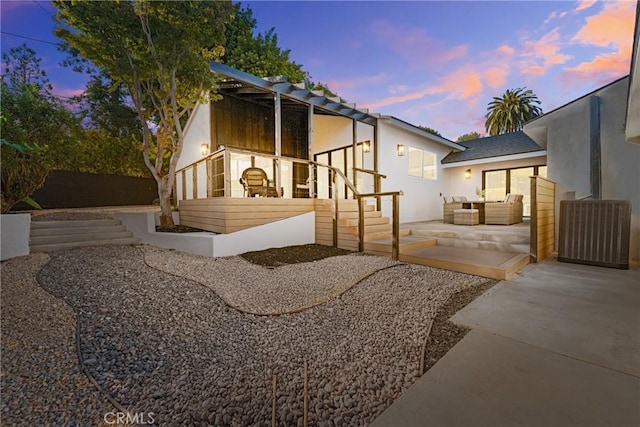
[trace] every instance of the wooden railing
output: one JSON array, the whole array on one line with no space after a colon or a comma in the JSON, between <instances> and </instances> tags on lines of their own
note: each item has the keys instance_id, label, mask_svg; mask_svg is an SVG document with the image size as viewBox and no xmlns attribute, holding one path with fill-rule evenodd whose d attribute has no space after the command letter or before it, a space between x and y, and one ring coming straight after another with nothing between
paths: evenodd
<instances>
[{"instance_id":1,"label":"wooden railing","mask_svg":"<svg viewBox=\"0 0 640 427\"><path fill-rule=\"evenodd\" d=\"M331 189L330 197L333 201L333 246L338 247L338 226L341 196L339 188L343 185L350 191L358 203L358 248L359 252L364 252L364 236L365 226L364 205L367 198L375 198L379 210L382 197L392 197L392 258L397 261L399 253L399 196L403 195L402 191L361 193L341 169L313 161L255 152L236 148L224 147L176 171L176 180L174 187L177 193L177 177L180 176L181 182L181 192L180 197L176 197L176 201L186 199L187 187L187 172L191 171L192 180L191 193L193 199L201 198L198 189L198 170L204 165L207 171L206 175L207 185L206 197L232 196L231 154L242 154L258 158L267 158L273 161L275 173L276 190L280 193L281 167L283 161L294 163L303 164L309 167L309 177L307 181L309 189L309 197L318 198L315 188L318 183L318 168L325 168L330 171L329 184ZM215 174L217 169L214 165L222 159L223 190L221 195L213 194L221 191L212 184L214 176L220 176L219 172ZM371 174L377 179L386 178L386 175L370 170L359 168L354 168L354 180L356 172ZM293 183L291 190L296 187ZM375 186L379 188L379 183Z\"/></svg>"}]
</instances>

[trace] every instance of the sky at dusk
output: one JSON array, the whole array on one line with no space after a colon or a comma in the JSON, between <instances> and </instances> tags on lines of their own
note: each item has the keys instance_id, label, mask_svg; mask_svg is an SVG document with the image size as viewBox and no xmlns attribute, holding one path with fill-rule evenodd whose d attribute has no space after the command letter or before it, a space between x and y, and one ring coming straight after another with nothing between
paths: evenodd
<instances>
[{"instance_id":1,"label":"sky at dusk","mask_svg":"<svg viewBox=\"0 0 640 427\"><path fill-rule=\"evenodd\" d=\"M488 103L507 89L523 86L533 90L542 102L543 111L549 111L629 73L636 8L636 1L581 1L441 1L381 2L258 1L242 2L252 8L260 32L275 26L281 48L291 49L291 59L301 64L314 81L325 83L342 97L360 107L438 130L445 137L454 140L461 134L473 131L484 133L484 117ZM52 33L54 8L47 2L1 0L2 53L25 42L35 50L54 85L54 94L68 96L82 92L87 78L59 65L62 57L53 44L59 42ZM5 33L15 34L42 41L29 40Z\"/></svg>"}]
</instances>

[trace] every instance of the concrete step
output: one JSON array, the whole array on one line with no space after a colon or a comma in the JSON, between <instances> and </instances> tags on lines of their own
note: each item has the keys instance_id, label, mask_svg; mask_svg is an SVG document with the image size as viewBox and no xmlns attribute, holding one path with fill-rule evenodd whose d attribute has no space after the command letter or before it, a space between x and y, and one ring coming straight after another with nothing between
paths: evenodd
<instances>
[{"instance_id":1,"label":"concrete step","mask_svg":"<svg viewBox=\"0 0 640 427\"><path fill-rule=\"evenodd\" d=\"M68 226L64 227L60 226L56 226L49 228L32 228L30 233L31 237L78 234L93 233L106 233L127 231L123 225L119 224L120 225L90 226L83 227L73 226Z\"/></svg>"},{"instance_id":2,"label":"concrete step","mask_svg":"<svg viewBox=\"0 0 640 427\"><path fill-rule=\"evenodd\" d=\"M100 220L71 220L49 221L31 221L31 229L54 228L84 227L92 227L97 226L102 227L106 226L121 225L121 221L114 219L104 219Z\"/></svg>"},{"instance_id":3,"label":"concrete step","mask_svg":"<svg viewBox=\"0 0 640 427\"><path fill-rule=\"evenodd\" d=\"M473 241L471 240L501 243L516 244L529 244L529 234L527 229L525 234L522 230L515 232L508 230L501 231L495 230L482 230L478 227L466 226L457 226L453 231L452 228L440 230L414 230L414 234L418 234L425 237L443 239L455 239L467 241Z\"/></svg>"},{"instance_id":4,"label":"concrete step","mask_svg":"<svg viewBox=\"0 0 640 427\"><path fill-rule=\"evenodd\" d=\"M459 248L479 249L492 250L506 252L514 252L518 253L529 254L530 250L530 244L519 244L495 241L475 240L465 240L457 238L437 238L438 244L440 246L447 246Z\"/></svg>"},{"instance_id":5,"label":"concrete step","mask_svg":"<svg viewBox=\"0 0 640 427\"><path fill-rule=\"evenodd\" d=\"M120 220L107 219L103 220L78 220L56 221L31 221L30 246L30 252L42 252L88 246L122 244L139 244L139 239L133 237L131 232L127 231Z\"/></svg>"},{"instance_id":6,"label":"concrete step","mask_svg":"<svg viewBox=\"0 0 640 427\"><path fill-rule=\"evenodd\" d=\"M45 252L57 250L68 249L90 246L113 245L139 244L139 239L131 237L129 238L124 238L100 240L81 241L61 243L34 245L30 247L31 252Z\"/></svg>"},{"instance_id":7,"label":"concrete step","mask_svg":"<svg viewBox=\"0 0 640 427\"><path fill-rule=\"evenodd\" d=\"M446 246L458 248L492 250L528 254L530 250L528 245L530 240L528 227L507 227L480 225L478 226L455 226L448 224L438 224L432 223L427 227L419 225L412 227L410 223L403 226L407 227L411 227L413 234L419 235L428 238L437 238L439 246Z\"/></svg>"},{"instance_id":8,"label":"concrete step","mask_svg":"<svg viewBox=\"0 0 640 427\"><path fill-rule=\"evenodd\" d=\"M36 245L51 244L72 242L93 241L113 240L114 239L128 238L132 237L132 233L126 230L122 231L108 232L99 233L93 232L66 234L62 234L39 236L30 236L30 245Z\"/></svg>"}]
</instances>

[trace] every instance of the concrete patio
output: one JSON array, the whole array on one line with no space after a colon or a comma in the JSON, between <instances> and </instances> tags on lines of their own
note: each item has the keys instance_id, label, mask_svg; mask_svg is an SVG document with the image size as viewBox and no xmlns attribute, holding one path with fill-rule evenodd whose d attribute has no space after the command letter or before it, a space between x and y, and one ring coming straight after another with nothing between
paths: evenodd
<instances>
[{"instance_id":1,"label":"concrete patio","mask_svg":"<svg viewBox=\"0 0 640 427\"><path fill-rule=\"evenodd\" d=\"M528 266L515 278L500 283L453 317L452 322L472 328L465 338L457 345L377 419L371 426L513 426L584 426L588 425L617 426L640 426L640 269L637 265L628 271L561 263L551 260Z\"/></svg>"}]
</instances>

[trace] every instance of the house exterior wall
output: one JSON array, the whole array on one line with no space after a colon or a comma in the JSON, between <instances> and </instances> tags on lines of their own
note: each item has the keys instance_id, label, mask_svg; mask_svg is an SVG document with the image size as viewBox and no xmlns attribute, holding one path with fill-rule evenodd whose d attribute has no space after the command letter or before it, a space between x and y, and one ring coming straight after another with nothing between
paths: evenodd
<instances>
[{"instance_id":1,"label":"house exterior wall","mask_svg":"<svg viewBox=\"0 0 640 427\"><path fill-rule=\"evenodd\" d=\"M441 163L441 161L452 149L445 146L381 121L379 133L379 173L387 174L387 178L382 180L381 190L385 192L402 190L405 194L400 197L400 222L407 222L429 220L442 218L442 206L440 194L444 192L446 185ZM432 180L419 177L410 176L408 170L408 147L416 148L431 152L436 154L436 179ZM384 198L382 205L383 215L392 217L392 203L391 198ZM397 144L405 144L405 156L397 156Z\"/></svg>"},{"instance_id":2,"label":"house exterior wall","mask_svg":"<svg viewBox=\"0 0 640 427\"><path fill-rule=\"evenodd\" d=\"M640 259L640 146L627 143L625 137L625 114L629 81L626 77L592 94L600 97L600 127L602 199L630 200L632 205L631 244L631 258ZM524 131L533 139L540 128L546 127L546 141L548 157L548 178L558 184L556 195L557 201L570 197L569 192L575 192L576 197L591 195L590 172L591 165L590 156L590 95L576 101L542 117L525 126Z\"/></svg>"},{"instance_id":3,"label":"house exterior wall","mask_svg":"<svg viewBox=\"0 0 640 427\"><path fill-rule=\"evenodd\" d=\"M315 114L313 121L313 135L312 154L316 154L347 146L353 144L353 125L351 120L344 117ZM373 127L364 123L358 122L357 127L357 141L364 141L366 140L373 141Z\"/></svg>"},{"instance_id":4,"label":"house exterior wall","mask_svg":"<svg viewBox=\"0 0 640 427\"><path fill-rule=\"evenodd\" d=\"M178 170L204 157L201 153L200 148L203 143L211 144L210 125L210 108L209 104L198 104L190 120L185 129L184 139L182 152L177 164ZM216 147L210 147L210 151L215 151Z\"/></svg>"},{"instance_id":5,"label":"house exterior wall","mask_svg":"<svg viewBox=\"0 0 640 427\"><path fill-rule=\"evenodd\" d=\"M495 161L478 164L462 163L462 166L454 166L446 165L443 171L443 177L446 184L443 196L465 196L469 200L479 200L475 190L482 187L482 172L500 169L516 168L545 165L548 162L546 156L538 156L529 158L505 161ZM465 179L464 174L467 169L471 169L471 179ZM442 211L439 216L442 217Z\"/></svg>"}]
</instances>

